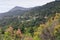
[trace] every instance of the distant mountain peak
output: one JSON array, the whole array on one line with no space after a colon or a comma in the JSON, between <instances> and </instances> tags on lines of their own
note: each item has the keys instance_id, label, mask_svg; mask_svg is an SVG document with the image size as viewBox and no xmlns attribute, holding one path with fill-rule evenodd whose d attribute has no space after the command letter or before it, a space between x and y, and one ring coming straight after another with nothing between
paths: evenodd
<instances>
[{"instance_id":1,"label":"distant mountain peak","mask_svg":"<svg viewBox=\"0 0 60 40\"><path fill-rule=\"evenodd\" d=\"M9 11L11 12L21 10L21 11L29 9L27 8L22 7L16 6Z\"/></svg>"},{"instance_id":2,"label":"distant mountain peak","mask_svg":"<svg viewBox=\"0 0 60 40\"><path fill-rule=\"evenodd\" d=\"M21 8L19 6L15 6L15 8Z\"/></svg>"},{"instance_id":3,"label":"distant mountain peak","mask_svg":"<svg viewBox=\"0 0 60 40\"><path fill-rule=\"evenodd\" d=\"M23 7L15 6L14 8L25 8Z\"/></svg>"}]
</instances>

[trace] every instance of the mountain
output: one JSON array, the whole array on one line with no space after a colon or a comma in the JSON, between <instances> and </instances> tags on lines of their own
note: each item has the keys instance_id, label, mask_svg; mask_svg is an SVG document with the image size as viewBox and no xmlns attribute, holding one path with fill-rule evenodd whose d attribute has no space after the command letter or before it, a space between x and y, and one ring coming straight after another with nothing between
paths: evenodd
<instances>
[{"instance_id":1,"label":"mountain","mask_svg":"<svg viewBox=\"0 0 60 40\"><path fill-rule=\"evenodd\" d=\"M26 8L17 6L13 8L8 12L19 11L25 11L30 9Z\"/></svg>"},{"instance_id":2,"label":"mountain","mask_svg":"<svg viewBox=\"0 0 60 40\"><path fill-rule=\"evenodd\" d=\"M28 16L28 15L31 16L40 16L40 18L44 17L43 18L46 16L49 17L47 16L52 16L56 13L60 13L60 4L59 6L60 2L60 1L55 1L48 3L42 6L38 6L31 9L30 11L26 12L27 13L23 15Z\"/></svg>"},{"instance_id":3,"label":"mountain","mask_svg":"<svg viewBox=\"0 0 60 40\"><path fill-rule=\"evenodd\" d=\"M0 20L1 18L0 22L0 26L4 26L11 25L14 27L18 26L19 27L23 27L21 26L25 27L23 26L28 27L39 26L41 24L47 22L47 21L50 17L54 17L56 13L60 13L60 1L55 1L48 3L42 6L38 6L31 8L27 8L19 7L17 6L12 9L9 11L5 13L1 13L0 16ZM21 24L21 25L20 26L20 24Z\"/></svg>"},{"instance_id":4,"label":"mountain","mask_svg":"<svg viewBox=\"0 0 60 40\"><path fill-rule=\"evenodd\" d=\"M0 18L3 17L15 16L24 14L26 12L31 9L29 8L25 8L17 6L13 8L7 12L3 13L0 14Z\"/></svg>"},{"instance_id":5,"label":"mountain","mask_svg":"<svg viewBox=\"0 0 60 40\"><path fill-rule=\"evenodd\" d=\"M0 17L5 16L11 16L16 15L14 16L18 15L22 15L20 14L25 15L31 15L35 16L37 12L37 15L41 14L39 15L42 16L43 16L44 13L44 16L48 16L53 13L58 12L59 12L60 8L60 4L59 6L60 2L60 1L54 1L49 3L48 3L42 6L39 6L31 8L25 8L17 6L13 8L9 11L5 13L1 13L0 16Z\"/></svg>"},{"instance_id":6,"label":"mountain","mask_svg":"<svg viewBox=\"0 0 60 40\"><path fill-rule=\"evenodd\" d=\"M18 40L22 39L20 40L60 40L60 1L54 1L49 3L48 3L42 6L38 6L31 8L27 8L19 7L17 6L12 9L9 11L5 13L0 14L0 18L3 18L1 19L0 20L0 39L5 40L3 39L8 40L10 40L8 39L12 40L13 37L13 40L17 39L15 40L19 39Z\"/></svg>"}]
</instances>

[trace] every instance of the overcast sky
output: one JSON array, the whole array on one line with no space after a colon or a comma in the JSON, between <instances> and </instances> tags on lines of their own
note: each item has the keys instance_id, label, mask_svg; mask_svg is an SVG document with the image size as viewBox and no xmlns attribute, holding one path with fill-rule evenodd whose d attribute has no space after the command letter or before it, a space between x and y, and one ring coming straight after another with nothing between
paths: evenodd
<instances>
[{"instance_id":1,"label":"overcast sky","mask_svg":"<svg viewBox=\"0 0 60 40\"><path fill-rule=\"evenodd\" d=\"M31 7L40 6L52 1L55 1L53 0L0 0L0 13L5 12L6 12L16 6L24 7L28 8Z\"/></svg>"}]
</instances>

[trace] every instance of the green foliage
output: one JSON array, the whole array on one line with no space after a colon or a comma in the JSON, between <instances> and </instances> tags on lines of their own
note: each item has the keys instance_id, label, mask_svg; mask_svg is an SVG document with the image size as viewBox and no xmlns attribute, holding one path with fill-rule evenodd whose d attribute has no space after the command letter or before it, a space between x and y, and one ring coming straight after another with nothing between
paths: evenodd
<instances>
[{"instance_id":1,"label":"green foliage","mask_svg":"<svg viewBox=\"0 0 60 40\"><path fill-rule=\"evenodd\" d=\"M10 16L9 17L8 16L7 17L3 17L3 19L0 20L0 26L2 27L0 28L0 40L60 40L60 2L52 2L42 6L42 7L35 7L35 8L33 8L27 12L25 12L25 14L21 15L14 16L14 15ZM56 13L57 12L57 13ZM20 17L19 17L20 16ZM8 18L7 17L8 17Z\"/></svg>"},{"instance_id":2,"label":"green foliage","mask_svg":"<svg viewBox=\"0 0 60 40\"><path fill-rule=\"evenodd\" d=\"M34 39L32 40L41 40L38 36L34 36Z\"/></svg>"}]
</instances>

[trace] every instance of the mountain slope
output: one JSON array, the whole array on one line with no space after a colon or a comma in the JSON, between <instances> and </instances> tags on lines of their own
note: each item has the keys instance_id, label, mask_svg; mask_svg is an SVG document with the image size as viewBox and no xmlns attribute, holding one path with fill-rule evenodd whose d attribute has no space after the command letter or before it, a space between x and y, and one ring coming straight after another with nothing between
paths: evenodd
<instances>
[{"instance_id":1,"label":"mountain slope","mask_svg":"<svg viewBox=\"0 0 60 40\"><path fill-rule=\"evenodd\" d=\"M55 2L51 2L46 4L42 6L38 6L33 8L27 8L29 9L18 7L13 8L13 9L6 13L0 14L0 17L3 17L1 21L0 19L0 26L4 26L11 25L14 27L18 26L19 27L23 26L27 27L38 26L43 23L47 22L50 17L54 17L55 15L55 13L59 13L60 11L60 1L53 1ZM23 10L22 11L22 9L23 9ZM21 14L22 14L22 15L21 16Z\"/></svg>"},{"instance_id":2,"label":"mountain slope","mask_svg":"<svg viewBox=\"0 0 60 40\"><path fill-rule=\"evenodd\" d=\"M3 17L15 16L23 14L29 10L31 10L29 8L25 8L17 6L15 7L9 11L5 13L1 13L0 16L0 18Z\"/></svg>"},{"instance_id":3,"label":"mountain slope","mask_svg":"<svg viewBox=\"0 0 60 40\"><path fill-rule=\"evenodd\" d=\"M33 15L37 14L37 15L41 16L45 17L43 16L48 16L57 12L60 12L60 7L59 3L60 5L60 1L53 1L55 2L51 2L46 4L45 5L32 8L28 13L25 14L28 15Z\"/></svg>"}]
</instances>

